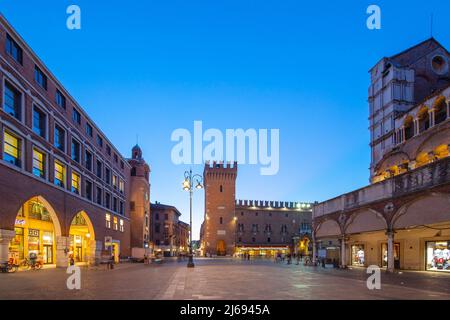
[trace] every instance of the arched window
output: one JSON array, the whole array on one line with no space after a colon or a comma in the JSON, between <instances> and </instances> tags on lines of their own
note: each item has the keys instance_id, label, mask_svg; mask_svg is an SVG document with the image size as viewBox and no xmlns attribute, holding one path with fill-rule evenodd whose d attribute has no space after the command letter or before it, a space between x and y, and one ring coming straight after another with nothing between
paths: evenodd
<instances>
[{"instance_id":1,"label":"arched window","mask_svg":"<svg viewBox=\"0 0 450 320\"><path fill-rule=\"evenodd\" d=\"M136 176L136 168L132 168L131 171L131 176Z\"/></svg>"},{"instance_id":2,"label":"arched window","mask_svg":"<svg viewBox=\"0 0 450 320\"><path fill-rule=\"evenodd\" d=\"M224 186L220 185L220 190L221 194L223 191L223 187Z\"/></svg>"},{"instance_id":3,"label":"arched window","mask_svg":"<svg viewBox=\"0 0 450 320\"><path fill-rule=\"evenodd\" d=\"M430 119L428 109L427 107L423 107L419 112L418 116L419 124L419 133L421 133L428 129L430 126Z\"/></svg>"},{"instance_id":4,"label":"arched window","mask_svg":"<svg viewBox=\"0 0 450 320\"><path fill-rule=\"evenodd\" d=\"M442 96L438 98L437 99L434 105L434 120L435 125L439 124L446 120L447 116L447 108L445 98Z\"/></svg>"},{"instance_id":5,"label":"arched window","mask_svg":"<svg viewBox=\"0 0 450 320\"><path fill-rule=\"evenodd\" d=\"M405 141L413 137L414 133L414 129L413 120L412 116L408 116L405 120L404 125L405 137Z\"/></svg>"}]
</instances>

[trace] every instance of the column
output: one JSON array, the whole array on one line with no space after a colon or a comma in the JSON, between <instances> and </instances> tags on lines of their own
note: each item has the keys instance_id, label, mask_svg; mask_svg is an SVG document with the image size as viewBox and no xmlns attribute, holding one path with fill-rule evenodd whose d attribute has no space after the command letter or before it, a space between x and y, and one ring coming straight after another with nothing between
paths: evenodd
<instances>
[{"instance_id":1,"label":"column","mask_svg":"<svg viewBox=\"0 0 450 320\"><path fill-rule=\"evenodd\" d=\"M9 248L11 240L13 239L15 235L15 231L13 230L8 230L0 229L0 263L4 263L8 262L9 258Z\"/></svg>"},{"instance_id":2,"label":"column","mask_svg":"<svg viewBox=\"0 0 450 320\"><path fill-rule=\"evenodd\" d=\"M61 236L56 236L56 266L58 267L67 268L69 263L69 258L68 253L70 249L70 239L69 237Z\"/></svg>"},{"instance_id":3,"label":"column","mask_svg":"<svg viewBox=\"0 0 450 320\"><path fill-rule=\"evenodd\" d=\"M394 231L390 230L389 229L386 233L386 234L388 237L388 243L387 241L388 249L388 259L387 271L390 272L394 272Z\"/></svg>"},{"instance_id":4,"label":"column","mask_svg":"<svg viewBox=\"0 0 450 320\"><path fill-rule=\"evenodd\" d=\"M341 246L341 251L340 264L341 268L346 268L347 265L346 260L346 246L345 235L342 235L341 240L340 238Z\"/></svg>"},{"instance_id":5,"label":"column","mask_svg":"<svg viewBox=\"0 0 450 320\"><path fill-rule=\"evenodd\" d=\"M429 111L429 115L430 127L434 126L435 122L434 115L435 115L434 110L434 108Z\"/></svg>"},{"instance_id":6,"label":"column","mask_svg":"<svg viewBox=\"0 0 450 320\"><path fill-rule=\"evenodd\" d=\"M89 266L95 266L99 264L101 260L101 255L103 243L101 241L91 240L90 243L90 255L88 261Z\"/></svg>"},{"instance_id":7,"label":"column","mask_svg":"<svg viewBox=\"0 0 450 320\"><path fill-rule=\"evenodd\" d=\"M414 125L414 136L419 134L419 119L415 118L417 119L414 119L413 123Z\"/></svg>"},{"instance_id":8,"label":"column","mask_svg":"<svg viewBox=\"0 0 450 320\"><path fill-rule=\"evenodd\" d=\"M316 260L317 254L317 243L315 239L315 237L313 237L312 254L312 260L315 265L317 262L317 258Z\"/></svg>"}]
</instances>

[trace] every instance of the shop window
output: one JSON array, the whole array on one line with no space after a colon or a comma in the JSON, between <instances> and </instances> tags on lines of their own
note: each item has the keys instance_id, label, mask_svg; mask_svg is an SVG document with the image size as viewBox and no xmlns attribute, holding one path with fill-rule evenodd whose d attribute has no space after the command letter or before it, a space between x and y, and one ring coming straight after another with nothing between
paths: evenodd
<instances>
[{"instance_id":1,"label":"shop window","mask_svg":"<svg viewBox=\"0 0 450 320\"><path fill-rule=\"evenodd\" d=\"M4 157L3 157L5 161L19 167L21 166L21 141L15 136L5 131L4 136Z\"/></svg>"},{"instance_id":2,"label":"shop window","mask_svg":"<svg viewBox=\"0 0 450 320\"><path fill-rule=\"evenodd\" d=\"M28 203L28 218L38 220L50 222L52 221L50 214L45 206L36 198L36 200L30 200Z\"/></svg>"},{"instance_id":3,"label":"shop window","mask_svg":"<svg viewBox=\"0 0 450 320\"><path fill-rule=\"evenodd\" d=\"M426 244L426 270L433 271L450 272L450 240L446 241L428 242Z\"/></svg>"},{"instance_id":4,"label":"shop window","mask_svg":"<svg viewBox=\"0 0 450 320\"><path fill-rule=\"evenodd\" d=\"M354 245L351 247L352 259L352 265L359 266L364 266L365 260L365 256L364 245Z\"/></svg>"},{"instance_id":5,"label":"shop window","mask_svg":"<svg viewBox=\"0 0 450 320\"><path fill-rule=\"evenodd\" d=\"M45 178L45 155L41 152L38 150L34 148L33 151L33 174L38 177L43 178Z\"/></svg>"}]
</instances>

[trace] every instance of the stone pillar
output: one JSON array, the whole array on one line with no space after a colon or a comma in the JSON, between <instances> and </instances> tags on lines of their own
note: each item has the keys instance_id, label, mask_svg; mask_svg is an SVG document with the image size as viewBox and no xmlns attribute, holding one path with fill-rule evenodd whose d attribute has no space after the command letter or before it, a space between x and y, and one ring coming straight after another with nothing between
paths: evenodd
<instances>
[{"instance_id":1,"label":"stone pillar","mask_svg":"<svg viewBox=\"0 0 450 320\"><path fill-rule=\"evenodd\" d=\"M394 231L390 230L389 229L386 233L386 234L388 237L388 243L387 241L388 248L387 271L390 272L394 272Z\"/></svg>"},{"instance_id":2,"label":"stone pillar","mask_svg":"<svg viewBox=\"0 0 450 320\"><path fill-rule=\"evenodd\" d=\"M414 136L419 134L420 133L419 130L419 119L416 118L416 120L415 118L413 122L414 126L414 134L413 134Z\"/></svg>"},{"instance_id":3,"label":"stone pillar","mask_svg":"<svg viewBox=\"0 0 450 320\"><path fill-rule=\"evenodd\" d=\"M346 246L345 235L342 235L341 240L340 238L341 247L341 251L340 264L341 268L346 268L347 264L346 257Z\"/></svg>"},{"instance_id":4,"label":"stone pillar","mask_svg":"<svg viewBox=\"0 0 450 320\"><path fill-rule=\"evenodd\" d=\"M90 243L90 255L88 259L88 262L89 266L95 266L100 264L101 259L101 255L103 244L101 241L91 240Z\"/></svg>"},{"instance_id":5,"label":"stone pillar","mask_svg":"<svg viewBox=\"0 0 450 320\"><path fill-rule=\"evenodd\" d=\"M435 119L434 114L435 116L434 108L429 111L429 115L430 127L434 126L435 122Z\"/></svg>"},{"instance_id":6,"label":"stone pillar","mask_svg":"<svg viewBox=\"0 0 450 320\"><path fill-rule=\"evenodd\" d=\"M15 235L15 231L14 230L10 230L0 229L0 263L4 263L8 262L9 258L9 248L11 240L13 239Z\"/></svg>"},{"instance_id":7,"label":"stone pillar","mask_svg":"<svg viewBox=\"0 0 450 320\"><path fill-rule=\"evenodd\" d=\"M312 260L315 265L317 262L317 258L316 260L317 254L317 243L315 239L316 238L313 238L312 253L312 257L313 255Z\"/></svg>"},{"instance_id":8,"label":"stone pillar","mask_svg":"<svg viewBox=\"0 0 450 320\"><path fill-rule=\"evenodd\" d=\"M63 268L67 268L69 264L69 257L68 253L70 250L70 238L65 236L56 236L56 266L59 267Z\"/></svg>"}]
</instances>

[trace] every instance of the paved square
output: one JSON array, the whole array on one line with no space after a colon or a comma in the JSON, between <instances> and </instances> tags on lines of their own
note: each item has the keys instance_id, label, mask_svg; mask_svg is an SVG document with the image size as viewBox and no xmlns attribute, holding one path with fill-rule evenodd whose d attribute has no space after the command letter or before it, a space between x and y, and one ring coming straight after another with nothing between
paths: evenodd
<instances>
[{"instance_id":1,"label":"paved square","mask_svg":"<svg viewBox=\"0 0 450 320\"><path fill-rule=\"evenodd\" d=\"M55 269L21 272L13 274L0 274L0 299L178 299L182 300L221 299L237 300L256 299L295 300L324 299L450 299L450 274L445 274L418 272L404 272L400 274L381 274L382 286L381 290L369 291L366 286L367 276L364 269L346 270L334 270L303 266L280 264L265 260L247 261L228 259L196 259L196 268L188 269L185 262L169 262L161 265L123 264L108 272L104 268L92 269L82 268L82 290L69 291L66 286L67 275L63 269Z\"/></svg>"}]
</instances>

